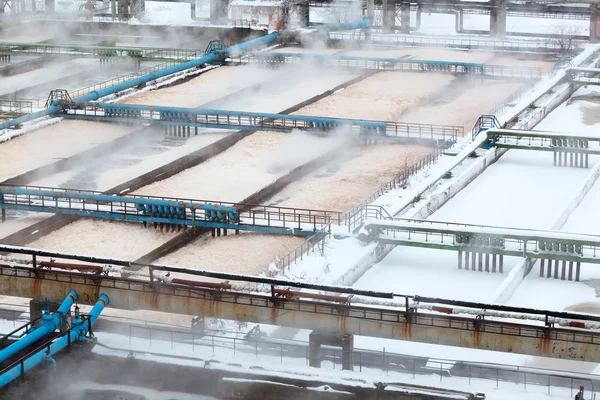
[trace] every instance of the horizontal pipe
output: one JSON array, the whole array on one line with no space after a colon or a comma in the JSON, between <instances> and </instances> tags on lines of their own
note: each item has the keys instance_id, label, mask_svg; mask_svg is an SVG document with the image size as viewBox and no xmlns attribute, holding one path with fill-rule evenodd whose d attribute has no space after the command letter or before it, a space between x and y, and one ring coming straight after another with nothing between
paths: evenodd
<instances>
[{"instance_id":1,"label":"horizontal pipe","mask_svg":"<svg viewBox=\"0 0 600 400\"><path fill-rule=\"evenodd\" d=\"M315 28L319 31L328 31L326 32L334 31L338 31L360 29L367 28L373 26L373 21L369 18L364 18L357 21L345 23L329 24L321 25Z\"/></svg>"},{"instance_id":2,"label":"horizontal pipe","mask_svg":"<svg viewBox=\"0 0 600 400\"><path fill-rule=\"evenodd\" d=\"M35 329L30 333L4 349L0 351L0 363L4 362L10 357L25 349L42 338L52 333L61 326L62 321L64 317L69 311L74 302L77 298L77 294L73 291L70 291L56 312L51 315L45 313L41 320L41 326Z\"/></svg>"},{"instance_id":3,"label":"horizontal pipe","mask_svg":"<svg viewBox=\"0 0 600 400\"><path fill-rule=\"evenodd\" d=\"M17 365L0 376L0 388L5 386L26 372L32 369L45 360L56 354L68 346L72 342L76 340L81 340L87 333L90 325L93 325L109 301L108 296L102 293L89 314L90 321L89 326L87 321L82 321L67 334L48 346L23 361L22 364Z\"/></svg>"}]
</instances>

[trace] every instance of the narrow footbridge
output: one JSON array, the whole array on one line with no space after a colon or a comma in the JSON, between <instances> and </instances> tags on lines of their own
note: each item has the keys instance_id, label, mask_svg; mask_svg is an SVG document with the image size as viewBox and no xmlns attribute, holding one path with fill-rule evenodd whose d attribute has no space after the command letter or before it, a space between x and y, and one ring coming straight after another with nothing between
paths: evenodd
<instances>
[{"instance_id":1,"label":"narrow footbridge","mask_svg":"<svg viewBox=\"0 0 600 400\"><path fill-rule=\"evenodd\" d=\"M93 304L102 292L110 298L110 307L129 310L141 309L299 328L462 347L594 362L600 362L600 317L575 313L559 312L402 295L301 282L198 270L162 265L145 265L149 275L131 275L127 278L122 277L119 268L126 273L133 263L125 260L103 258L0 245L0 252L10 255L0 257L0 286L4 295L32 298L40 300L59 301L71 290L76 291L82 304Z\"/></svg>"},{"instance_id":2,"label":"narrow footbridge","mask_svg":"<svg viewBox=\"0 0 600 400\"><path fill-rule=\"evenodd\" d=\"M280 114L204 109L183 108L125 104L91 103L80 104L69 102L60 102L64 112L54 115L66 118L128 123L139 123L188 128L187 135L191 133L190 128L206 128L236 130L260 130L284 132L299 130L323 134L338 130L346 137L362 139L401 141L416 139L425 140L444 140L463 135L464 128L456 126L435 125L382 121L374 121Z\"/></svg>"},{"instance_id":3,"label":"narrow footbridge","mask_svg":"<svg viewBox=\"0 0 600 400\"><path fill-rule=\"evenodd\" d=\"M158 228L179 229L198 227L221 230L226 234L227 230L244 231L302 236L311 236L318 232L327 231L330 223L338 223L342 213L328 211L312 210L211 201L153 197L136 195L119 196L90 191L28 186L24 187L3 185L0 188L0 209L2 209L2 223L6 217L6 210L13 210L70 215L119 221L140 222L153 225Z\"/></svg>"},{"instance_id":4,"label":"narrow footbridge","mask_svg":"<svg viewBox=\"0 0 600 400\"><path fill-rule=\"evenodd\" d=\"M459 75L473 75L496 79L512 79L536 80L541 78L542 74L540 68L530 67L509 66L455 61L424 60L405 58L391 58L356 56L337 54L320 54L277 52L250 52L231 60L235 62L256 63L271 66L282 64L312 63L326 68L346 68L370 70L447 73Z\"/></svg>"},{"instance_id":5,"label":"narrow footbridge","mask_svg":"<svg viewBox=\"0 0 600 400\"><path fill-rule=\"evenodd\" d=\"M589 155L596 155L600 154L600 136L596 135L583 134L575 134L545 131L534 131L490 128L492 129L483 129L487 135L487 139L483 144L486 146L492 146L498 148L526 150L544 151L553 153L553 165L558 166L584 168L589 167Z\"/></svg>"},{"instance_id":6,"label":"narrow footbridge","mask_svg":"<svg viewBox=\"0 0 600 400\"><path fill-rule=\"evenodd\" d=\"M187 49L153 48L143 47L124 47L69 44L33 43L8 42L0 42L0 55L19 56L62 56L82 58L98 58L102 60L132 58L141 61L178 61L183 62L193 60L206 55L206 51Z\"/></svg>"},{"instance_id":7,"label":"narrow footbridge","mask_svg":"<svg viewBox=\"0 0 600 400\"><path fill-rule=\"evenodd\" d=\"M503 256L521 257L532 260L540 260L540 275L543 275L545 262L548 262L548 277L551 277L552 262L555 265L554 278L560 279L579 280L581 263L600 264L600 236L575 234L559 232L509 228L412 219L392 219L376 220L372 219L366 221L363 226L364 232L359 236L364 240L375 240L380 243L404 246L458 251L458 267L482 271L484 264L487 272L503 272ZM559 263L562 263L562 271L559 271Z\"/></svg>"}]
</instances>

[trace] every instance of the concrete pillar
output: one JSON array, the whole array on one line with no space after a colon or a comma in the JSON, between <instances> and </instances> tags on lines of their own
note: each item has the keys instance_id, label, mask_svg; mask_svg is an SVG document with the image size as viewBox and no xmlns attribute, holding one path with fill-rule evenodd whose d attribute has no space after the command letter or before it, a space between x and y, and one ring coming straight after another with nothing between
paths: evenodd
<instances>
[{"instance_id":1,"label":"concrete pillar","mask_svg":"<svg viewBox=\"0 0 600 400\"><path fill-rule=\"evenodd\" d=\"M130 10L132 15L137 15L142 12L145 8L145 0L131 0L131 10Z\"/></svg>"},{"instance_id":2,"label":"concrete pillar","mask_svg":"<svg viewBox=\"0 0 600 400\"><path fill-rule=\"evenodd\" d=\"M300 27L308 27L310 23L310 18L309 5L308 1L307 1L297 4L296 8L299 20Z\"/></svg>"},{"instance_id":3,"label":"concrete pillar","mask_svg":"<svg viewBox=\"0 0 600 400\"><path fill-rule=\"evenodd\" d=\"M228 16L229 0L211 0L210 7L210 20L211 24L228 24Z\"/></svg>"},{"instance_id":4,"label":"concrete pillar","mask_svg":"<svg viewBox=\"0 0 600 400\"><path fill-rule=\"evenodd\" d=\"M353 346L354 342L353 339L353 335L347 334L342 337L342 370L353 370Z\"/></svg>"},{"instance_id":5,"label":"concrete pillar","mask_svg":"<svg viewBox=\"0 0 600 400\"><path fill-rule=\"evenodd\" d=\"M336 346L342 348L342 354L341 358L343 370L353 370L353 335L314 331L309 334L309 348L308 355L310 367L320 368L321 364L321 345Z\"/></svg>"},{"instance_id":6,"label":"concrete pillar","mask_svg":"<svg viewBox=\"0 0 600 400\"><path fill-rule=\"evenodd\" d=\"M45 0L45 12L48 13L54 13L55 11L55 1L53 0Z\"/></svg>"},{"instance_id":7,"label":"concrete pillar","mask_svg":"<svg viewBox=\"0 0 600 400\"><path fill-rule=\"evenodd\" d=\"M410 3L408 2L403 2L400 7L401 15L401 33L404 34L410 34Z\"/></svg>"},{"instance_id":8,"label":"concrete pillar","mask_svg":"<svg viewBox=\"0 0 600 400\"><path fill-rule=\"evenodd\" d=\"M118 0L118 14L121 19L125 19L128 18L129 14L129 1L127 0Z\"/></svg>"},{"instance_id":9,"label":"concrete pillar","mask_svg":"<svg viewBox=\"0 0 600 400\"><path fill-rule=\"evenodd\" d=\"M373 21L374 21L374 0L367 0L366 4L367 8L367 17ZM367 28L363 31L365 31L365 39L367 40L371 40L372 28Z\"/></svg>"},{"instance_id":10,"label":"concrete pillar","mask_svg":"<svg viewBox=\"0 0 600 400\"><path fill-rule=\"evenodd\" d=\"M31 322L39 318L43 315L44 309L47 302L33 299L30 302L30 322ZM64 332L69 329L70 311L65 317L62 322L60 332ZM49 312L56 312L60 306L61 302L48 302ZM36 328L40 326L40 320L33 324Z\"/></svg>"},{"instance_id":11,"label":"concrete pillar","mask_svg":"<svg viewBox=\"0 0 600 400\"><path fill-rule=\"evenodd\" d=\"M191 329L193 334L197 334L202 335L205 333L205 320L203 316L196 316L192 318L191 325Z\"/></svg>"},{"instance_id":12,"label":"concrete pillar","mask_svg":"<svg viewBox=\"0 0 600 400\"><path fill-rule=\"evenodd\" d=\"M589 26L590 35L589 39L591 43L597 43L598 41L599 34L598 29L598 5L596 4L591 4L590 7L591 7L590 20L590 28Z\"/></svg>"},{"instance_id":13,"label":"concrete pillar","mask_svg":"<svg viewBox=\"0 0 600 400\"><path fill-rule=\"evenodd\" d=\"M321 364L320 351L321 343L313 330L309 336L309 350L308 354L309 360L309 367L320 368Z\"/></svg>"},{"instance_id":14,"label":"concrete pillar","mask_svg":"<svg viewBox=\"0 0 600 400\"><path fill-rule=\"evenodd\" d=\"M383 0L383 33L395 33L395 0Z\"/></svg>"},{"instance_id":15,"label":"concrete pillar","mask_svg":"<svg viewBox=\"0 0 600 400\"><path fill-rule=\"evenodd\" d=\"M507 3L507 1L509 0L492 0L492 8L490 14L490 35L496 37L504 37L506 34Z\"/></svg>"}]
</instances>

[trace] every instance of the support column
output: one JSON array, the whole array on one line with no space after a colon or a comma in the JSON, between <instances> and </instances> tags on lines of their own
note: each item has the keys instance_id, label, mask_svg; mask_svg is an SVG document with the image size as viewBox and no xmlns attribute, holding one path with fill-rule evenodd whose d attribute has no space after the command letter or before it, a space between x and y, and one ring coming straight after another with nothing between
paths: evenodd
<instances>
[{"instance_id":1,"label":"support column","mask_svg":"<svg viewBox=\"0 0 600 400\"><path fill-rule=\"evenodd\" d=\"M342 337L342 370L348 370L353 371L353 347L354 343L353 339L353 335L347 334Z\"/></svg>"},{"instance_id":2,"label":"support column","mask_svg":"<svg viewBox=\"0 0 600 400\"><path fill-rule=\"evenodd\" d=\"M591 10L590 17L590 25L589 27L590 35L589 39L591 43L597 43L598 41L599 35L600 37L598 30L598 4L591 4L590 6Z\"/></svg>"},{"instance_id":3,"label":"support column","mask_svg":"<svg viewBox=\"0 0 600 400\"><path fill-rule=\"evenodd\" d=\"M462 251L458 251L458 269L462 269L462 259L463 253Z\"/></svg>"},{"instance_id":4,"label":"support column","mask_svg":"<svg viewBox=\"0 0 600 400\"><path fill-rule=\"evenodd\" d=\"M374 0L367 0L367 18L372 19L370 20L374 21ZM365 31L365 39L367 40L371 40L372 28L367 28L363 31Z\"/></svg>"},{"instance_id":5,"label":"support column","mask_svg":"<svg viewBox=\"0 0 600 400\"><path fill-rule=\"evenodd\" d=\"M383 0L383 8L382 12L383 24L383 34L391 33L395 33L395 16L396 18L395 9L395 0Z\"/></svg>"},{"instance_id":6,"label":"support column","mask_svg":"<svg viewBox=\"0 0 600 400\"><path fill-rule=\"evenodd\" d=\"M205 321L204 316L196 316L192 318L191 325L191 329L193 334L205 335Z\"/></svg>"},{"instance_id":7,"label":"support column","mask_svg":"<svg viewBox=\"0 0 600 400\"><path fill-rule=\"evenodd\" d=\"M402 2L400 8L401 6L401 33L404 34L410 34L410 25L411 21L410 14L410 2Z\"/></svg>"},{"instance_id":8,"label":"support column","mask_svg":"<svg viewBox=\"0 0 600 400\"><path fill-rule=\"evenodd\" d=\"M211 24L228 24L228 18L229 0L211 0L210 7L210 20Z\"/></svg>"},{"instance_id":9,"label":"support column","mask_svg":"<svg viewBox=\"0 0 600 400\"><path fill-rule=\"evenodd\" d=\"M506 34L507 3L507 0L492 0L492 8L490 14L490 35L496 37L504 37Z\"/></svg>"},{"instance_id":10,"label":"support column","mask_svg":"<svg viewBox=\"0 0 600 400\"><path fill-rule=\"evenodd\" d=\"M320 368L321 364L320 353L320 349L321 343L314 331L309 336L309 352L308 356L309 360L309 367Z\"/></svg>"},{"instance_id":11,"label":"support column","mask_svg":"<svg viewBox=\"0 0 600 400\"><path fill-rule=\"evenodd\" d=\"M296 8L298 15L299 19L300 27L308 27L310 23L310 10L308 1L307 1L297 4Z\"/></svg>"},{"instance_id":12,"label":"support column","mask_svg":"<svg viewBox=\"0 0 600 400\"><path fill-rule=\"evenodd\" d=\"M127 19L129 15L129 1L127 0L118 0L118 14L121 19Z\"/></svg>"},{"instance_id":13,"label":"support column","mask_svg":"<svg viewBox=\"0 0 600 400\"><path fill-rule=\"evenodd\" d=\"M544 271L545 259L540 259L540 272L539 276L542 277L544 277Z\"/></svg>"}]
</instances>

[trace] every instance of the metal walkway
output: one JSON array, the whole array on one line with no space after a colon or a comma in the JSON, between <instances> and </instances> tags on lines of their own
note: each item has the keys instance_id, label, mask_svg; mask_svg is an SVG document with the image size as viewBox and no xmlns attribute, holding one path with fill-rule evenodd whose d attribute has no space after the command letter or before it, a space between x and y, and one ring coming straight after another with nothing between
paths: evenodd
<instances>
[{"instance_id":1,"label":"metal walkway","mask_svg":"<svg viewBox=\"0 0 600 400\"><path fill-rule=\"evenodd\" d=\"M182 62L196 59L205 56L205 52L201 50L158 48L126 47L62 44L29 43L9 42L0 42L0 55L23 56L67 56L83 58L87 57L103 59L133 58L142 61L178 61Z\"/></svg>"},{"instance_id":2,"label":"metal walkway","mask_svg":"<svg viewBox=\"0 0 600 400\"><path fill-rule=\"evenodd\" d=\"M66 118L129 123L143 123L177 127L212 128L234 130L261 130L287 132L294 130L302 130L322 133L342 128L342 134L362 139L404 141L408 139L445 140L463 135L464 128L456 126L435 125L382 121L373 121L307 116L219 110L120 104L92 103L81 105L74 103L61 103L65 113L55 115Z\"/></svg>"},{"instance_id":3,"label":"metal walkway","mask_svg":"<svg viewBox=\"0 0 600 400\"><path fill-rule=\"evenodd\" d=\"M0 282L6 295L60 301L67 290L76 290L81 304L93 304L99 290L110 296L110 306L119 309L141 309L249 322L394 339L558 358L596 362L600 361L600 333L593 328L600 321L600 317L575 313L546 311L496 305L427 298L366 291L351 288L326 286L296 281L278 280L253 276L221 273L158 265L149 265L149 277L120 278L117 271L108 276L94 273L81 273L59 267L49 270L36 267L42 257L114 265L131 265L128 261L53 252L0 245L0 251L19 254L34 260L34 266L28 267L17 261L0 261ZM372 297L373 306L356 305L349 296L345 303L336 299L351 295ZM176 283L162 282L158 276L168 271L187 278ZM334 301L311 295L306 289L340 294ZM268 292L242 291L239 287L252 288L249 282L272 289ZM231 283L201 282L202 276L230 282L247 282L233 288ZM377 307L377 297L381 300L395 298L398 306ZM276 296L276 289L295 289L295 296L289 297ZM416 304L428 306L427 312L419 312ZM515 315L523 316L521 321L515 323ZM486 312L493 313L493 318L486 318ZM555 323L565 327L555 327Z\"/></svg>"},{"instance_id":4,"label":"metal walkway","mask_svg":"<svg viewBox=\"0 0 600 400\"><path fill-rule=\"evenodd\" d=\"M332 223L340 223L341 213L326 211L218 202L199 200L164 198L134 195L123 196L107 195L99 192L30 186L22 187L3 184L0 188L0 207L2 211L2 221L5 221L5 210L15 210L70 215L119 221L142 222L157 227L175 229L201 227L218 230L223 229L225 234L228 229L238 231L249 231L265 233L304 236L311 236L325 228Z\"/></svg>"},{"instance_id":5,"label":"metal walkway","mask_svg":"<svg viewBox=\"0 0 600 400\"><path fill-rule=\"evenodd\" d=\"M233 61L266 64L271 66L279 64L294 64L306 62L311 62L323 67L349 68L373 70L393 71L428 72L477 75L488 78L537 80L541 78L541 69L533 67L522 67L495 65L489 65L478 63L451 61L423 60L402 58L387 58L354 56L334 54L319 54L276 52L251 52L232 59Z\"/></svg>"},{"instance_id":6,"label":"metal walkway","mask_svg":"<svg viewBox=\"0 0 600 400\"><path fill-rule=\"evenodd\" d=\"M486 38L479 36L433 36L390 34L381 34L373 33L371 40L367 40L364 35L351 32L329 32L329 40L333 40L352 43L353 42L375 44L393 46L415 46L438 47L468 49L489 49L497 51L511 51L545 53L556 53L562 50L559 43L555 43L549 40L501 40L490 38Z\"/></svg>"},{"instance_id":7,"label":"metal walkway","mask_svg":"<svg viewBox=\"0 0 600 400\"><path fill-rule=\"evenodd\" d=\"M589 164L589 155L592 154L596 155L600 154L600 136L571 134L555 132L515 130L507 129L490 129L486 131L489 143L494 146L500 148L528 150L546 151L554 153L554 165L587 168Z\"/></svg>"},{"instance_id":8,"label":"metal walkway","mask_svg":"<svg viewBox=\"0 0 600 400\"><path fill-rule=\"evenodd\" d=\"M548 263L548 278L552 277L551 270L554 261L554 278L566 279L579 281L580 263L600 264L600 236L575 234L559 232L508 228L424 220L392 218L386 218L381 220L373 219L366 221L363 227L369 233L361 236L363 240L374 240L386 244L458 251L458 269L465 268L482 271L485 262L485 272L503 272L503 256L522 257L533 260L540 259L540 276L543 276L545 259ZM577 263L574 277L573 263ZM568 275L566 270L568 261ZM562 266L562 272L558 270Z\"/></svg>"}]
</instances>

